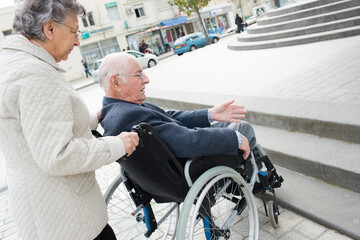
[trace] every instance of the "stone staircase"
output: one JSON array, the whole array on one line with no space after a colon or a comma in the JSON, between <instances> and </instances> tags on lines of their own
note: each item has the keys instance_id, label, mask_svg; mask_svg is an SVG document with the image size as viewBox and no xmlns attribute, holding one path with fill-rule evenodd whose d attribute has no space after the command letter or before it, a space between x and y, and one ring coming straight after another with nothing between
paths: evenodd
<instances>
[{"instance_id":1,"label":"stone staircase","mask_svg":"<svg viewBox=\"0 0 360 240\"><path fill-rule=\"evenodd\" d=\"M250 108L246 119L254 128L258 139L273 163L277 166L279 174L283 176L285 180L284 184L277 192L278 201L281 206L287 208L323 225L336 230L355 239L360 239L360 222L359 218L360 212L360 124L359 120L360 110L357 105L349 105L345 111L343 104L323 104L306 106L306 111L304 103L290 100L285 102L272 99L270 108L269 99L247 97L247 98L237 100ZM212 107L190 94L184 98L191 102L167 99L147 98L149 102L171 109L177 109L186 110ZM219 102L224 100L215 94L209 95L202 94L201 99L215 99ZM343 121L335 121L327 116L336 113L343 116Z\"/></svg>"},{"instance_id":2,"label":"stone staircase","mask_svg":"<svg viewBox=\"0 0 360 240\"><path fill-rule=\"evenodd\" d=\"M244 32L238 35L236 40L229 42L228 48L232 50L253 50L289 46L327 40L353 36L360 34L360 0L317 0L278 9L268 12L265 17L258 19L256 24L252 25Z\"/></svg>"}]
</instances>

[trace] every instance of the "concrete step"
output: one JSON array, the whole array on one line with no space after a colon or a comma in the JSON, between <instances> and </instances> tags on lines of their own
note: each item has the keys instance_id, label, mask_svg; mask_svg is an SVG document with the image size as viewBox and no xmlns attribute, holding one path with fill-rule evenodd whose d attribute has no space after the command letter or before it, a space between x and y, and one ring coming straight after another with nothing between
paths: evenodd
<instances>
[{"instance_id":1,"label":"concrete step","mask_svg":"<svg viewBox=\"0 0 360 240\"><path fill-rule=\"evenodd\" d=\"M343 1L332 3L329 4L316 7L299 11L292 12L278 16L272 17L264 17L257 20L257 23L259 26L268 25L284 22L310 17L314 16L333 12L349 8L355 7L360 5L360 1L356 0L343 0Z\"/></svg>"},{"instance_id":2,"label":"concrete step","mask_svg":"<svg viewBox=\"0 0 360 240\"><path fill-rule=\"evenodd\" d=\"M351 143L327 138L323 138L318 136L261 126L252 124L255 130L257 138L259 142L269 156L273 163L280 166L326 182L332 184L360 193L360 165L359 161L360 153L360 144Z\"/></svg>"},{"instance_id":3,"label":"concrete step","mask_svg":"<svg viewBox=\"0 0 360 240\"><path fill-rule=\"evenodd\" d=\"M346 28L360 25L360 16L354 17L335 21L327 23L323 23L304 27L276 32L259 34L249 34L245 32L238 34L237 40L240 42L249 42L264 41L277 39L294 37L306 35L323 32Z\"/></svg>"},{"instance_id":4,"label":"concrete step","mask_svg":"<svg viewBox=\"0 0 360 240\"><path fill-rule=\"evenodd\" d=\"M268 33L286 30L290 29L297 28L334 21L348 18L360 16L360 6L345 9L338 11L333 12L305 18L269 25L263 26L256 24L251 25L247 29L248 34L255 34Z\"/></svg>"},{"instance_id":5,"label":"concrete step","mask_svg":"<svg viewBox=\"0 0 360 240\"><path fill-rule=\"evenodd\" d=\"M284 168L277 166L277 172L285 178L282 187L275 190L279 205L297 213L326 227L333 229L354 239L360 239L360 194L352 191L337 187ZM279 226L286 223L282 222L282 218L280 213L279 220ZM271 195L267 195L268 200Z\"/></svg>"},{"instance_id":6,"label":"concrete step","mask_svg":"<svg viewBox=\"0 0 360 240\"><path fill-rule=\"evenodd\" d=\"M274 99L246 96L248 97L236 97L235 100L245 106L248 110L246 117L246 121L256 125L264 126L277 129L281 129L292 132L297 132L314 135L320 137L329 138L352 143L360 144L360 108L356 105L349 104L345 110L342 104L330 103L320 103L305 101ZM231 96L225 96L218 94L204 94L198 95L182 92L180 98L176 96L181 94L162 91L153 91L157 97L147 97L147 101L171 109L188 110L192 110L212 107L214 104L231 99Z\"/></svg>"},{"instance_id":7,"label":"concrete step","mask_svg":"<svg viewBox=\"0 0 360 240\"><path fill-rule=\"evenodd\" d=\"M360 35L360 26L355 26L353 27L348 27L331 31L322 32L293 37L284 38L272 40L251 42L241 42L236 40L228 43L228 48L232 50L255 50L271 48L279 47L283 47L316 42L335 39L353 36ZM274 35L277 36L281 36L281 32L280 35Z\"/></svg>"},{"instance_id":8,"label":"concrete step","mask_svg":"<svg viewBox=\"0 0 360 240\"><path fill-rule=\"evenodd\" d=\"M312 8L320 6L337 2L342 1L343 0L310 0L312 1L303 2L283 7L273 10L267 12L266 14L268 17L272 17L287 14L293 12L300 11L306 9Z\"/></svg>"}]
</instances>

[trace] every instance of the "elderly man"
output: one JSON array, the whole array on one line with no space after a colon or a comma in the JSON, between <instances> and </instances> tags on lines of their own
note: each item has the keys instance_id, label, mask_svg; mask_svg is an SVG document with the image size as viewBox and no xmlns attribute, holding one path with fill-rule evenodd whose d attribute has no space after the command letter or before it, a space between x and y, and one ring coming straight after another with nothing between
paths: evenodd
<instances>
[{"instance_id":1,"label":"elderly man","mask_svg":"<svg viewBox=\"0 0 360 240\"><path fill-rule=\"evenodd\" d=\"M142 122L146 122L154 128L176 156L180 158L193 157L221 154L229 154L234 155L238 153L238 149L242 150L244 159L248 157L250 152L249 141L252 148L255 144L255 135L251 126L246 122L240 120L244 118L247 111L242 106L233 104L234 100L219 104L209 109L205 109L193 111L166 111L150 103L144 102L146 98L145 91L145 85L149 83L149 79L144 73L142 68L133 56L125 53L113 53L105 57L100 67L99 73L100 77L100 84L105 92L105 96L103 100L103 107L101 111L102 121L101 123L105 131L104 135L109 136L114 136L123 131L129 131L133 126Z\"/></svg>"}]
</instances>

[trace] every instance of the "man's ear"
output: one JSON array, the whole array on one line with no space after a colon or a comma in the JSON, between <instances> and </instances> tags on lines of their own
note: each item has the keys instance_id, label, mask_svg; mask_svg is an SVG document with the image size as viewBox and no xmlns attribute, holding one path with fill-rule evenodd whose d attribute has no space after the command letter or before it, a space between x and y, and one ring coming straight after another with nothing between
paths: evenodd
<instances>
[{"instance_id":1,"label":"man's ear","mask_svg":"<svg viewBox=\"0 0 360 240\"><path fill-rule=\"evenodd\" d=\"M112 89L117 90L121 89L120 88L119 80L116 75L112 75L109 80L110 81L110 85Z\"/></svg>"},{"instance_id":2,"label":"man's ear","mask_svg":"<svg viewBox=\"0 0 360 240\"><path fill-rule=\"evenodd\" d=\"M48 21L48 22L43 25L43 30L45 35L48 40L52 40L53 38L54 33L55 29L55 23L51 20Z\"/></svg>"}]
</instances>

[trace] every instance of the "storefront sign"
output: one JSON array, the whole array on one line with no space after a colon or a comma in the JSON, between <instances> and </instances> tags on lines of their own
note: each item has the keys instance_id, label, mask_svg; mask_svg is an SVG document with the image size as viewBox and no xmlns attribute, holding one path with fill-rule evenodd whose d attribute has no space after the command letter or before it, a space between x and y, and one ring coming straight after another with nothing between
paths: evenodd
<instances>
[{"instance_id":1,"label":"storefront sign","mask_svg":"<svg viewBox=\"0 0 360 240\"><path fill-rule=\"evenodd\" d=\"M116 7L117 6L117 2L109 2L111 3L106 3L105 6L107 8Z\"/></svg>"},{"instance_id":2,"label":"storefront sign","mask_svg":"<svg viewBox=\"0 0 360 240\"><path fill-rule=\"evenodd\" d=\"M112 24L111 26L103 27L104 28L95 29L90 32L90 35L92 35L108 31L114 30L114 26Z\"/></svg>"},{"instance_id":3,"label":"storefront sign","mask_svg":"<svg viewBox=\"0 0 360 240\"><path fill-rule=\"evenodd\" d=\"M82 39L86 39L90 37L90 34L88 30L84 30L82 33Z\"/></svg>"},{"instance_id":4,"label":"storefront sign","mask_svg":"<svg viewBox=\"0 0 360 240\"><path fill-rule=\"evenodd\" d=\"M222 9L218 9L214 10L211 10L211 16L221 15L223 13Z\"/></svg>"}]
</instances>

